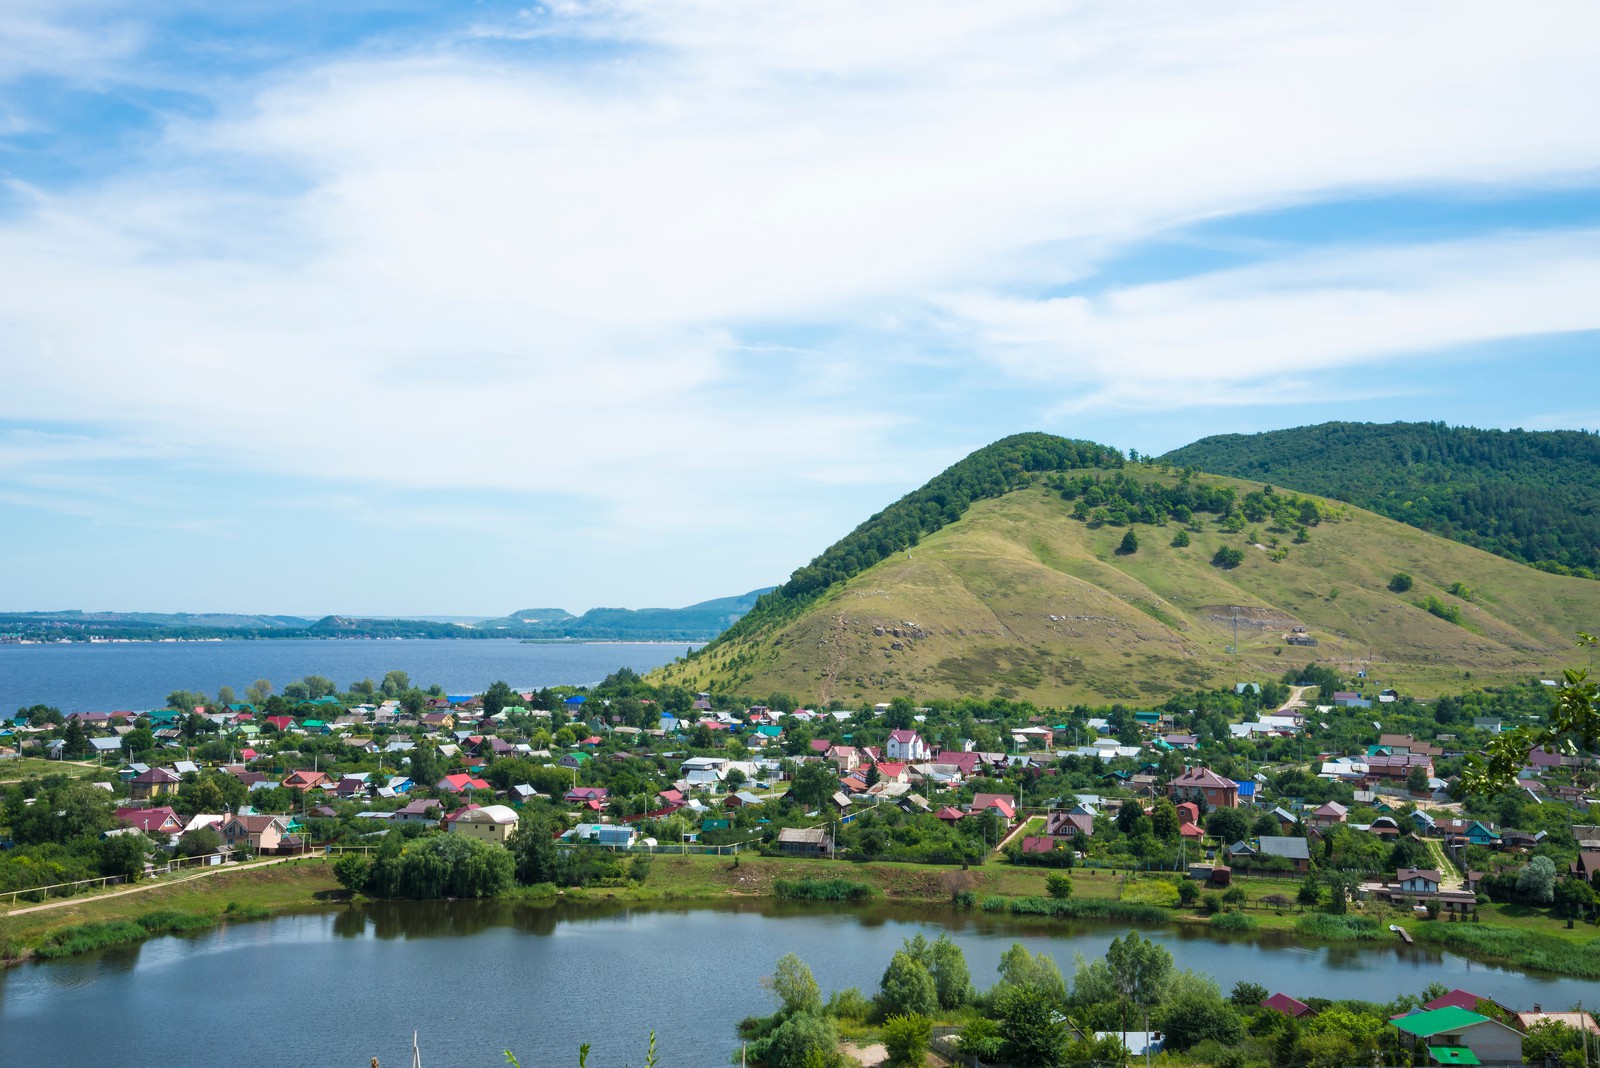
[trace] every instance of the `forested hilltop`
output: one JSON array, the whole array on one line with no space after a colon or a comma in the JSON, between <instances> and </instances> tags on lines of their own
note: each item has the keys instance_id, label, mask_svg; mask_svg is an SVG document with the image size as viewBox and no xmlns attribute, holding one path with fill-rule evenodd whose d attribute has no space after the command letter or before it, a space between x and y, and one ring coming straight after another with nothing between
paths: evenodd
<instances>
[{"instance_id":1,"label":"forested hilltop","mask_svg":"<svg viewBox=\"0 0 1600 1068\"><path fill-rule=\"evenodd\" d=\"M1342 500L1433 533L1548 571L1593 578L1600 574L1600 435L1581 431L1486 430L1433 423L1330 423L1250 435L1232 434L1208 437L1160 457L1163 463L1275 484Z\"/></svg>"}]
</instances>

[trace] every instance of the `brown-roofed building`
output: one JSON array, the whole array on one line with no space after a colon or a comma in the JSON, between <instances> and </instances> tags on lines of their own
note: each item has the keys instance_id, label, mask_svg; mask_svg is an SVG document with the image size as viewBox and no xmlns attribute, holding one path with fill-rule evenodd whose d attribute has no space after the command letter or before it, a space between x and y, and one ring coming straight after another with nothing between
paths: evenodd
<instances>
[{"instance_id":1,"label":"brown-roofed building","mask_svg":"<svg viewBox=\"0 0 1600 1068\"><path fill-rule=\"evenodd\" d=\"M1179 775L1170 780L1167 786L1168 795L1174 802L1203 800L1208 809L1238 806L1238 784L1206 768L1197 766L1187 768Z\"/></svg>"}]
</instances>

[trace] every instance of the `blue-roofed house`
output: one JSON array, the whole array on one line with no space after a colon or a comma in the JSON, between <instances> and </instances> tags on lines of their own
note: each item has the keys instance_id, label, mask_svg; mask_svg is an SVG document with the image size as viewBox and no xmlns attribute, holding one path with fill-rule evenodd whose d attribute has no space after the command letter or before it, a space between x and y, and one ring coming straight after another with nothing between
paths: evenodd
<instances>
[{"instance_id":1,"label":"blue-roofed house","mask_svg":"<svg viewBox=\"0 0 1600 1068\"><path fill-rule=\"evenodd\" d=\"M1256 803L1258 784L1253 780L1235 780L1238 790L1238 804L1244 805Z\"/></svg>"}]
</instances>

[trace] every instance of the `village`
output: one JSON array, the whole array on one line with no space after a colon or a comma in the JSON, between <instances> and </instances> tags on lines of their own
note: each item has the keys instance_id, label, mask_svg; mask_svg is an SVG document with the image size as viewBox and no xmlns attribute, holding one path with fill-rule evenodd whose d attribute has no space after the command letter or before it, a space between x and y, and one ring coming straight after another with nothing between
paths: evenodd
<instances>
[{"instance_id":1,"label":"village","mask_svg":"<svg viewBox=\"0 0 1600 1068\"><path fill-rule=\"evenodd\" d=\"M1436 927L1478 923L1510 910L1554 930L1592 924L1600 910L1600 836L1593 757L1534 752L1512 788L1491 799L1456 796L1463 756L1486 738L1538 716L1552 689L1540 680L1486 700L1417 702L1396 693L1267 682L1194 697L1195 708L1038 710L1005 702L919 707L904 698L863 709L808 709L698 695L665 697L625 674L591 689L429 695L424 702L329 694L314 699L67 715L36 708L8 718L0 735L10 766L29 769L8 791L0 902L27 903L119 882L156 879L179 867L229 865L254 858L377 853L384 841L461 835L500 850L534 827L558 847L548 877L559 886L607 886L648 879L648 858L660 854L808 858L831 875L834 861L897 862L965 870L994 864L1075 874L1085 891L1098 874L1121 902L1190 911L1223 928L1250 929L1257 913L1315 920L1360 916L1384 921L1388 937L1410 940L1416 920ZM1505 1032L1538 1006L1483 1014L1484 1000L1458 993L1395 1025L1438 1049L1438 1063L1515 1063ZM95 795L90 823L41 831L40 807L63 807L66 790ZM73 845L83 864L19 864L44 844ZM1264 1007L1297 1018L1315 1010L1288 990L1262 997Z\"/></svg>"}]
</instances>

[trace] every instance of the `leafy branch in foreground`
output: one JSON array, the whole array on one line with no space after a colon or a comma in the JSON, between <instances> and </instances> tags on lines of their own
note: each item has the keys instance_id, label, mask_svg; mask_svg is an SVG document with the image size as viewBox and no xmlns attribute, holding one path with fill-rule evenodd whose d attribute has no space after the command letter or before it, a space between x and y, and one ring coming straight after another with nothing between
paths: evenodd
<instances>
[{"instance_id":1,"label":"leafy branch in foreground","mask_svg":"<svg viewBox=\"0 0 1600 1068\"><path fill-rule=\"evenodd\" d=\"M1569 669L1564 674L1564 684L1558 692L1556 706L1543 727L1525 727L1500 735L1487 745L1483 756L1469 755L1460 780L1464 792L1492 794L1512 786L1533 751L1559 752L1568 755L1590 755L1600 749L1600 690L1583 669ZM1581 632L1578 637L1579 646L1596 646L1596 636Z\"/></svg>"}]
</instances>

